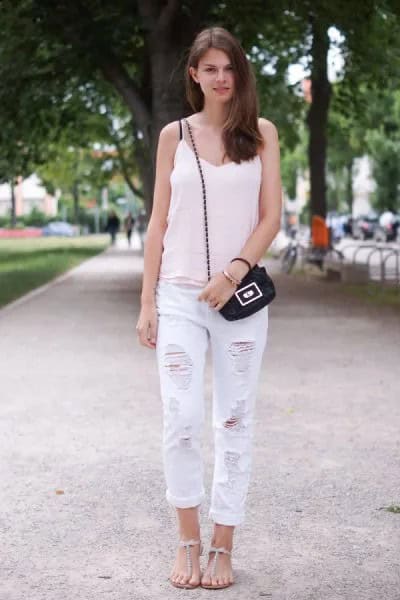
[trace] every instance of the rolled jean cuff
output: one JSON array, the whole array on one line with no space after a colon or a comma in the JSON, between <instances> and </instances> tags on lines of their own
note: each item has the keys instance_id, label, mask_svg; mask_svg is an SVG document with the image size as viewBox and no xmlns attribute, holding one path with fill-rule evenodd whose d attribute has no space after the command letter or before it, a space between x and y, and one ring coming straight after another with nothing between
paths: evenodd
<instances>
[{"instance_id":1,"label":"rolled jean cuff","mask_svg":"<svg viewBox=\"0 0 400 600\"><path fill-rule=\"evenodd\" d=\"M188 497L179 497L173 496L167 489L166 494L166 498L168 502L176 508L188 508L195 507L201 504L204 499L205 495L204 491L200 494Z\"/></svg>"},{"instance_id":2,"label":"rolled jean cuff","mask_svg":"<svg viewBox=\"0 0 400 600\"><path fill-rule=\"evenodd\" d=\"M220 512L216 512L211 510L209 512L209 518L213 520L215 523L228 526L236 526L241 524L244 522L245 514L238 514L230 513L228 514Z\"/></svg>"}]
</instances>

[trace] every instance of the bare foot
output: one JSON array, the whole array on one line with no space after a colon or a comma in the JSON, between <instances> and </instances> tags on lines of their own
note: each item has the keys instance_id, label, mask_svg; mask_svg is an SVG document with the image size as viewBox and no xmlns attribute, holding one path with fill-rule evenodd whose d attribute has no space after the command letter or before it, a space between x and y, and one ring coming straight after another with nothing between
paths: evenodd
<instances>
[{"instance_id":1,"label":"bare foot","mask_svg":"<svg viewBox=\"0 0 400 600\"><path fill-rule=\"evenodd\" d=\"M216 552L212 550L209 554L208 564L201 580L201 585L214 587L227 586L234 582L231 560L231 555L220 552L218 553L215 573L214 568ZM230 526L214 523L214 530L211 542L211 546L217 548L223 548L231 553L233 545L234 526Z\"/></svg>"},{"instance_id":2,"label":"bare foot","mask_svg":"<svg viewBox=\"0 0 400 600\"><path fill-rule=\"evenodd\" d=\"M215 574L213 576L212 574L215 556L216 552L209 552L209 559L207 567L201 579L201 584L207 586L220 586L227 585L234 582L231 560L231 556L223 553L218 553L217 566ZM217 549L223 545L213 544ZM224 546L226 550L231 550L225 546Z\"/></svg>"},{"instance_id":3,"label":"bare foot","mask_svg":"<svg viewBox=\"0 0 400 600\"><path fill-rule=\"evenodd\" d=\"M200 545L197 544L189 547L189 551L192 565L192 574L190 577L190 571L187 559L187 551L185 547L181 546L178 547L175 563L170 575L170 582L181 585L198 586L200 582L201 573L200 570L200 562L199 558L200 554Z\"/></svg>"}]
</instances>

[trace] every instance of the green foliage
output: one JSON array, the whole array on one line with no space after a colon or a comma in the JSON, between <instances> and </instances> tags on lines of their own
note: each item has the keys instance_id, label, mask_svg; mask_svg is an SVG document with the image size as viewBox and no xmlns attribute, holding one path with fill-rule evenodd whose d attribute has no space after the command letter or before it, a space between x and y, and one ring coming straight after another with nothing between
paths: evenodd
<instances>
[{"instance_id":1,"label":"green foliage","mask_svg":"<svg viewBox=\"0 0 400 600\"><path fill-rule=\"evenodd\" d=\"M379 211L390 209L395 211L400 209L399 198L400 174L399 158L400 154L400 94L394 81L390 81L384 89L364 82L359 85L356 102L348 104L346 111L342 111L342 89L347 87L344 82L337 83L330 113L328 134L329 138L328 168L329 200L332 208L338 206L343 208L349 201L349 191L348 182L349 170L355 158L367 154L372 160L373 170L372 174L378 186L372 197L375 208Z\"/></svg>"},{"instance_id":2,"label":"green foliage","mask_svg":"<svg viewBox=\"0 0 400 600\"><path fill-rule=\"evenodd\" d=\"M385 135L383 126L377 130L368 132L367 139L368 147L373 160L373 175L377 184L377 188L373 195L373 201L375 208L381 211L386 210L390 210L396 212L400 210L400 136L390 139Z\"/></svg>"},{"instance_id":3,"label":"green foliage","mask_svg":"<svg viewBox=\"0 0 400 600\"><path fill-rule=\"evenodd\" d=\"M68 145L67 146L62 138L59 142L51 147L52 157L46 164L38 168L37 172L47 187L54 190L59 189L64 193L68 192L71 193L75 185L81 185L83 188L99 190L111 179L115 172L115 163L112 157L105 152L97 156L94 148L90 149Z\"/></svg>"},{"instance_id":4,"label":"green foliage","mask_svg":"<svg viewBox=\"0 0 400 600\"><path fill-rule=\"evenodd\" d=\"M2 37L0 43L0 77L2 81L0 92L0 181L10 181L17 175L26 176L40 169L49 188L71 186L71 181L81 176L82 153L87 158L96 143L101 149L114 150L112 161L93 161L88 174L88 164L83 167L85 179L109 180L117 168L130 178L135 172L132 162L132 128L128 110L116 96L110 85L102 77L99 66L100 55L87 45L94 44L95 31L99 37L96 48L103 47L104 52L110 41L116 42L120 32L125 31L132 43L137 29L134 25L132 6L128 19L114 28L116 19L127 17L127 2L118 9L103 11L97 6L97 20L90 22L94 32L90 33L88 12L73 3L63 7L59 4L24 0L17 3L6 2L2 10ZM75 46L67 41L67 30L75 35ZM61 28L57 19L66 18ZM78 35L82 26L82 37ZM79 52L85 48L89 52Z\"/></svg>"},{"instance_id":5,"label":"green foliage","mask_svg":"<svg viewBox=\"0 0 400 600\"><path fill-rule=\"evenodd\" d=\"M287 149L283 152L281 160L281 173L283 186L289 198L292 199L296 199L296 188L297 176L305 171L307 167L307 136L305 128L302 123L298 128L298 132L299 140L296 146L292 149Z\"/></svg>"},{"instance_id":6,"label":"green foliage","mask_svg":"<svg viewBox=\"0 0 400 600\"><path fill-rule=\"evenodd\" d=\"M303 206L303 207L301 212L299 216L299 222L304 225L309 225L311 217L310 207L309 203L308 203Z\"/></svg>"},{"instance_id":7,"label":"green foliage","mask_svg":"<svg viewBox=\"0 0 400 600\"><path fill-rule=\"evenodd\" d=\"M345 178L352 160L369 149L374 160L374 172L382 192L377 195L377 204L395 203L397 133L386 124L381 133L373 133L377 121L370 125L369 94L373 86L387 89L390 81L396 88L400 71L398 5L393 1L366 0L361 4L353 0L302 2L265 3L261 0L238 3L230 0L220 3L187 1L178 4L171 27L157 37L154 33L164 6L153 0L149 0L145 16L139 3L128 0L116 0L112 3L90 2L53 2L49 0L6 1L2 5L0 56L0 180L11 180L18 174L27 175L34 170L40 173L50 190L61 189L64 195L75 194L78 203L87 193L98 198L98 190L119 171L133 189L133 176L144 173L150 154L143 159L154 122L159 123L162 118L153 112L156 91L152 60L161 42L165 51L176 51L176 70L182 70L185 56L183 50L201 27L213 24L225 25L241 40L257 76L261 114L275 123L279 130L282 153L282 177L287 192L293 197L296 171L307 163L305 130L302 126L307 108L298 85L288 85L287 66L300 60L310 67L310 16L323 28L336 26L343 36L339 46L345 57L343 80L334 87L329 124L328 201L333 207L349 201ZM165 118L179 106L171 98L174 90L166 85ZM112 157L94 158L94 147L115 152ZM169 82L174 73L157 74ZM135 193L144 194L142 184Z\"/></svg>"},{"instance_id":8,"label":"green foliage","mask_svg":"<svg viewBox=\"0 0 400 600\"><path fill-rule=\"evenodd\" d=\"M40 227L45 225L55 218L44 214L36 208L33 208L29 215L26 215L18 217L21 222L26 226Z\"/></svg>"},{"instance_id":9,"label":"green foliage","mask_svg":"<svg viewBox=\"0 0 400 600\"><path fill-rule=\"evenodd\" d=\"M375 124L366 131L365 139L367 147L373 163L373 175L377 184L377 188L374 194L374 204L376 209L385 210L400 211L400 93L398 89L387 88L383 90L377 90L375 94L370 94L370 122Z\"/></svg>"}]
</instances>

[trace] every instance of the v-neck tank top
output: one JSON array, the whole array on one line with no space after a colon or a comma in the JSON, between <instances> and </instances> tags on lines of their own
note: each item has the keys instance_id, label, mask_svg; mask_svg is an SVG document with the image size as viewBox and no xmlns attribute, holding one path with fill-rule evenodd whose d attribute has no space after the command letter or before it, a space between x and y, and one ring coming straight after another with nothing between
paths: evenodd
<instances>
[{"instance_id":1,"label":"v-neck tank top","mask_svg":"<svg viewBox=\"0 0 400 600\"><path fill-rule=\"evenodd\" d=\"M203 199L200 175L194 151L187 139L186 124L182 133L182 123L180 122L180 139L175 152L173 168L170 175L171 194L159 274L160 280L204 287L207 283L207 267L205 237ZM230 162L218 166L200 157L206 189L210 266L211 276L227 267L232 258L237 257L259 222L259 201L262 166L258 153L254 158L240 163Z\"/></svg>"}]
</instances>

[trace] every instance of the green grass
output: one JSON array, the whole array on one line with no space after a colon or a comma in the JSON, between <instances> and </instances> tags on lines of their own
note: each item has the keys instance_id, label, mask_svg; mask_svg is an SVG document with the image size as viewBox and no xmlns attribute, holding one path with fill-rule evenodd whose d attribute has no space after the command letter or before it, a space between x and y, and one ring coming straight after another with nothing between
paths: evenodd
<instances>
[{"instance_id":1,"label":"green grass","mask_svg":"<svg viewBox=\"0 0 400 600\"><path fill-rule=\"evenodd\" d=\"M355 296L372 304L385 305L389 305L400 309L400 291L399 286L387 286L373 282L358 285L352 284L343 284L345 290Z\"/></svg>"},{"instance_id":2,"label":"green grass","mask_svg":"<svg viewBox=\"0 0 400 600\"><path fill-rule=\"evenodd\" d=\"M353 296L357 297L360 301L381 306L391 306L400 309L400 289L399 285L390 285L372 281L362 284L353 284L337 281L336 284L341 287L342 291ZM314 266L307 266L305 267L295 267L291 274L301 277L311 277L318 280L326 281L326 275Z\"/></svg>"},{"instance_id":3,"label":"green grass","mask_svg":"<svg viewBox=\"0 0 400 600\"><path fill-rule=\"evenodd\" d=\"M389 512L397 513L400 514L400 505L391 505L385 508Z\"/></svg>"},{"instance_id":4,"label":"green grass","mask_svg":"<svg viewBox=\"0 0 400 600\"><path fill-rule=\"evenodd\" d=\"M392 505L380 507L379 510L385 510L396 514L400 514L400 505L392 504Z\"/></svg>"},{"instance_id":5,"label":"green grass","mask_svg":"<svg viewBox=\"0 0 400 600\"><path fill-rule=\"evenodd\" d=\"M42 285L94 255L98 254L108 246L109 240L109 235L94 235L74 238L45 238L0 240L0 306L3 306L31 290Z\"/></svg>"}]
</instances>

